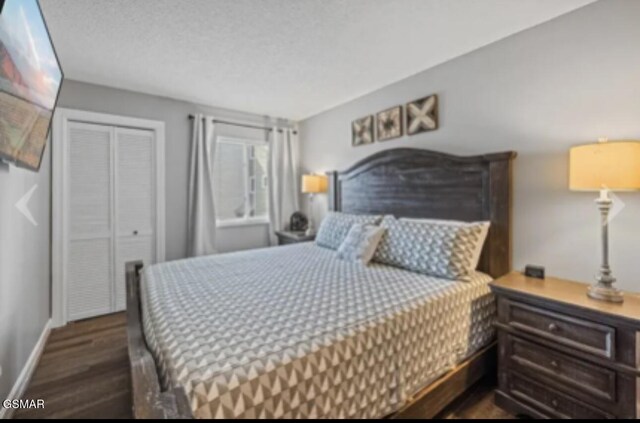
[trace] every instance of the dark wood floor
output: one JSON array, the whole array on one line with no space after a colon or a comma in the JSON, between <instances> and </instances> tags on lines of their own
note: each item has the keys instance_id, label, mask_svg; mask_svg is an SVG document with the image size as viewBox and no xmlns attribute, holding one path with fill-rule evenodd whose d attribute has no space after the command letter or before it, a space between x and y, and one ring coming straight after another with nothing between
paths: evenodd
<instances>
[{"instance_id":1,"label":"dark wood floor","mask_svg":"<svg viewBox=\"0 0 640 423\"><path fill-rule=\"evenodd\" d=\"M39 364L25 396L30 399L44 399L45 409L24 410L16 413L15 418L131 418L131 397L125 322L125 313L121 313L74 323L53 331L50 336ZM486 382L481 382L442 413L441 418L452 419L482 418L487 419L508 419L513 417L493 404L493 386Z\"/></svg>"},{"instance_id":2,"label":"dark wood floor","mask_svg":"<svg viewBox=\"0 0 640 423\"><path fill-rule=\"evenodd\" d=\"M444 410L437 418L442 419L513 419L516 417L494 405L494 398L495 382L482 381L477 384L461 397Z\"/></svg>"},{"instance_id":3,"label":"dark wood floor","mask_svg":"<svg viewBox=\"0 0 640 423\"><path fill-rule=\"evenodd\" d=\"M20 411L13 417L21 418L131 418L130 381L124 313L120 313L70 324L63 328L53 330L48 340L39 364L24 397L31 399L44 399L46 408Z\"/></svg>"}]
</instances>

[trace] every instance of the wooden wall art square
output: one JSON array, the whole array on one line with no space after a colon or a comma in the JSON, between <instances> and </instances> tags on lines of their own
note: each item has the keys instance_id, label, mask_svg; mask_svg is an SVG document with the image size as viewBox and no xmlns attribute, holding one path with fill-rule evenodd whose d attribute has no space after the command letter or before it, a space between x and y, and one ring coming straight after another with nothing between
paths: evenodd
<instances>
[{"instance_id":1,"label":"wooden wall art square","mask_svg":"<svg viewBox=\"0 0 640 423\"><path fill-rule=\"evenodd\" d=\"M355 146L370 144L374 142L373 133L373 123L374 119L373 114L365 117L358 119L352 122L352 145Z\"/></svg>"},{"instance_id":2,"label":"wooden wall art square","mask_svg":"<svg viewBox=\"0 0 640 423\"><path fill-rule=\"evenodd\" d=\"M402 106L397 106L378 113L376 118L377 124L377 137L378 141L383 141L401 137L403 134Z\"/></svg>"},{"instance_id":3,"label":"wooden wall art square","mask_svg":"<svg viewBox=\"0 0 640 423\"><path fill-rule=\"evenodd\" d=\"M406 108L406 119L407 135L413 135L424 132L436 130L438 127L438 99L436 94L424 98L407 103Z\"/></svg>"}]
</instances>

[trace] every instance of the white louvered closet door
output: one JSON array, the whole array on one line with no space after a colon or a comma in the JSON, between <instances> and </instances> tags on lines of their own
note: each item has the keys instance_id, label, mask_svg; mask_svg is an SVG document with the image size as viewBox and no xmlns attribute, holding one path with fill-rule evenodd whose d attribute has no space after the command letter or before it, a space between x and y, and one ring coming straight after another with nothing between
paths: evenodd
<instances>
[{"instance_id":1,"label":"white louvered closet door","mask_svg":"<svg viewBox=\"0 0 640 423\"><path fill-rule=\"evenodd\" d=\"M155 263L155 236L154 232L156 203L155 192L155 140L153 131L119 128L115 128L117 167L115 175L117 191L116 202L116 219L117 225L116 250L115 307L117 311L126 309L125 263L129 261L141 260L145 263Z\"/></svg>"},{"instance_id":2,"label":"white louvered closet door","mask_svg":"<svg viewBox=\"0 0 640 423\"><path fill-rule=\"evenodd\" d=\"M69 320L75 320L112 312L114 300L113 289L113 205L113 172L112 149L113 128L107 126L70 122L68 126L67 142L68 178L68 212L66 218L67 225L66 296L67 315Z\"/></svg>"},{"instance_id":3,"label":"white louvered closet door","mask_svg":"<svg viewBox=\"0 0 640 423\"><path fill-rule=\"evenodd\" d=\"M66 319L72 321L126 309L126 289L125 262L142 260L145 266L157 262L156 252L157 190L156 136L155 131L76 122L70 121L68 125L66 158L68 165L66 178L67 184L66 247L65 273L66 277Z\"/></svg>"}]
</instances>

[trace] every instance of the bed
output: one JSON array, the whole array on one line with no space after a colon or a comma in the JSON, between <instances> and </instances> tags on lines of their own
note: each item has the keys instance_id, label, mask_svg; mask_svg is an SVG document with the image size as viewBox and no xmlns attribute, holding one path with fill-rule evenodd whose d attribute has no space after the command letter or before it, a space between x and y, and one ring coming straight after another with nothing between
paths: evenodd
<instances>
[{"instance_id":1,"label":"bed","mask_svg":"<svg viewBox=\"0 0 640 423\"><path fill-rule=\"evenodd\" d=\"M510 233L511 163L516 154L504 153L461 158L425 150L395 149L377 153L343 172L330 172L329 209L353 213L390 214L402 217L492 221L478 271L466 282L440 279L381 264L360 266L337 259L334 252L311 243L176 261L144 268L141 263L128 263L128 317L134 412L136 418L323 418L430 417L491 369L495 359L492 323L496 308L486 283L510 270Z\"/></svg>"}]
</instances>

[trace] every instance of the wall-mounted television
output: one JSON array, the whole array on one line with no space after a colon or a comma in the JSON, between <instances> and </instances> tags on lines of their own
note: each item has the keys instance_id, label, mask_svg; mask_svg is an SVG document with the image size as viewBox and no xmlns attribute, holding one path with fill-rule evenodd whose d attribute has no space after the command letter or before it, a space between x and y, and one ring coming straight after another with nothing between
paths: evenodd
<instances>
[{"instance_id":1,"label":"wall-mounted television","mask_svg":"<svg viewBox=\"0 0 640 423\"><path fill-rule=\"evenodd\" d=\"M31 170L39 170L63 76L47 27L37 0L4 0L0 15L0 159Z\"/></svg>"}]
</instances>

